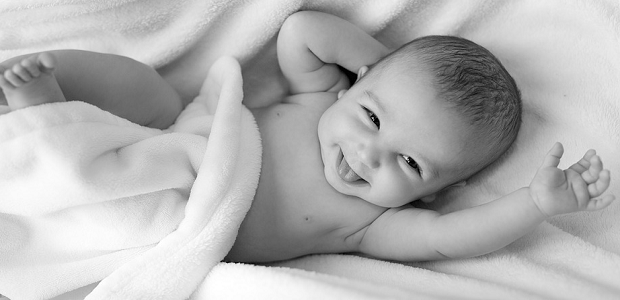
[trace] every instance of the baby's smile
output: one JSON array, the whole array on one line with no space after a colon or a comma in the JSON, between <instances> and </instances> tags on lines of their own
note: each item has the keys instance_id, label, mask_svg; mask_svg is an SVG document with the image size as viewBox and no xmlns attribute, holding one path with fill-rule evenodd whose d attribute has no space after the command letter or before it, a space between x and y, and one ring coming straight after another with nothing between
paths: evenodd
<instances>
[{"instance_id":1,"label":"baby's smile","mask_svg":"<svg viewBox=\"0 0 620 300\"><path fill-rule=\"evenodd\" d=\"M366 181L353 170L346 159L342 149L340 149L336 167L338 174L342 180L348 183L355 183L356 181L360 181L360 183L366 183Z\"/></svg>"}]
</instances>

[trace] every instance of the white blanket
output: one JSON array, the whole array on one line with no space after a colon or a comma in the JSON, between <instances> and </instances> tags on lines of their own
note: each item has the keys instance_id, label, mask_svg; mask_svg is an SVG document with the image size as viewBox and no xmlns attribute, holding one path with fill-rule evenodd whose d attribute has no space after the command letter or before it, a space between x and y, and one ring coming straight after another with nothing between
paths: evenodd
<instances>
[{"instance_id":1,"label":"white blanket","mask_svg":"<svg viewBox=\"0 0 620 300\"><path fill-rule=\"evenodd\" d=\"M88 299L169 299L189 297L213 266L222 260L231 248L242 220L250 206L258 182L261 158L261 149L259 133L251 113L242 106L242 82L239 64L233 58L222 58L213 67L202 93L182 113L173 127L165 132L139 126L83 102L54 103L31 107L0 115L0 271L0 291L13 299L47 299L101 281ZM216 114L210 113L217 106Z\"/></svg>"},{"instance_id":2,"label":"white blanket","mask_svg":"<svg viewBox=\"0 0 620 300\"><path fill-rule=\"evenodd\" d=\"M522 129L514 147L503 159L469 181L467 186L446 192L436 203L438 210L446 212L486 202L528 184L543 156L555 141L563 142L566 150L562 168L576 160L589 148L596 148L613 175L610 191L620 197L620 102L620 4L614 0L508 0L379 1L349 0L338 1L288 0L217 1L192 0L180 1L137 0L83 1L5 0L0 3L0 59L29 52L59 48L76 48L127 55L156 67L189 102L198 92L209 67L222 54L235 56L243 67L245 102L249 107L263 105L280 98L283 88L275 55L275 36L285 17L298 10L311 9L332 13L352 21L393 49L415 37L431 34L452 34L471 39L488 48L500 58L515 78L523 93L525 111ZM220 263L208 276L195 298L228 299L237 296L256 299L325 298L354 299L383 297L441 299L477 298L566 299L616 299L620 297L620 204L616 203L604 211L555 217L527 236L502 250L479 258L410 264L394 263L348 255L318 255L267 266Z\"/></svg>"}]
</instances>

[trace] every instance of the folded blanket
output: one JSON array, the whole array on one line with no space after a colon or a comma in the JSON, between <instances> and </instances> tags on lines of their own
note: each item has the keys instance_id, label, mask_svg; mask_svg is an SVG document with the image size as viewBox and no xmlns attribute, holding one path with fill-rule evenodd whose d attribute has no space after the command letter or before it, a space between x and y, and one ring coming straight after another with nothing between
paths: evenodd
<instances>
[{"instance_id":1,"label":"folded blanket","mask_svg":"<svg viewBox=\"0 0 620 300\"><path fill-rule=\"evenodd\" d=\"M241 105L242 83L239 65L232 58L223 58L214 65L205 85L205 91L188 106L171 129L165 132L136 125L83 102L54 103L26 108L0 116L0 242L0 292L13 299L46 299L104 279L88 299L162 299L187 298L215 264L222 260L232 246L239 226L249 207L257 184L261 158L260 138L251 113ZM208 96L219 94L219 101ZM214 116L210 112L216 105L217 110Z\"/></svg>"},{"instance_id":2,"label":"folded blanket","mask_svg":"<svg viewBox=\"0 0 620 300\"><path fill-rule=\"evenodd\" d=\"M596 148L613 175L610 192L620 195L617 177L620 172L620 54L620 4L614 0L504 0L400 0L388 1L354 0L330 1L300 0L205 1L121 0L104 1L44 0L2 0L0 4L0 60L23 53L60 48L84 49L126 55L155 66L189 103L198 92L210 66L221 54L232 55L241 62L244 79L245 103L248 107L264 105L279 100L285 89L277 64L274 38L287 16L298 10L319 10L337 15L353 22L393 49L416 37L431 34L452 34L471 39L488 48L500 58L519 84L524 98L524 118L522 130L513 148L498 162L469 181L467 186L445 192L435 204L436 209L447 212L490 201L528 183L543 156L555 141L563 142L566 149L562 167L577 159L589 148ZM209 274L195 298L228 299L237 295L251 295L253 299L300 298L378 299L382 297L436 299L620 299L620 262L620 205L616 203L604 211L555 217L534 232L501 251L478 258L413 264L394 263L348 255L319 255L285 262L268 267L221 263Z\"/></svg>"}]
</instances>

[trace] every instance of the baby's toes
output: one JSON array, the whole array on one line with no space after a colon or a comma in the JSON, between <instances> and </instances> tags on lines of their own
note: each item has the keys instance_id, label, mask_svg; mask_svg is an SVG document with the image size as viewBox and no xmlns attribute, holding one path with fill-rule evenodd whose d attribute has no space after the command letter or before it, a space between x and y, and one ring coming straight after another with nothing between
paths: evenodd
<instances>
[{"instance_id":1,"label":"baby's toes","mask_svg":"<svg viewBox=\"0 0 620 300\"><path fill-rule=\"evenodd\" d=\"M14 87L18 87L22 86L25 82L17 75L14 73L12 69L8 69L4 72L3 77Z\"/></svg>"},{"instance_id":2,"label":"baby's toes","mask_svg":"<svg viewBox=\"0 0 620 300\"><path fill-rule=\"evenodd\" d=\"M41 73L39 67L34 59L28 58L30 59L25 59L21 62L21 66L28 71L33 78L39 77Z\"/></svg>"},{"instance_id":3,"label":"baby's toes","mask_svg":"<svg viewBox=\"0 0 620 300\"><path fill-rule=\"evenodd\" d=\"M42 72L46 73L50 73L55 69L56 65L56 60L54 56L50 53L46 52L39 54L37 58L37 62Z\"/></svg>"},{"instance_id":4,"label":"baby's toes","mask_svg":"<svg viewBox=\"0 0 620 300\"><path fill-rule=\"evenodd\" d=\"M13 84L6 79L4 75L4 72L2 72L2 74L0 76L0 88L5 89L10 89L14 88Z\"/></svg>"},{"instance_id":5,"label":"baby's toes","mask_svg":"<svg viewBox=\"0 0 620 300\"><path fill-rule=\"evenodd\" d=\"M32 80L32 76L31 76L29 71L20 64L15 64L12 68L13 73L15 73L22 81L27 82L31 81Z\"/></svg>"}]
</instances>

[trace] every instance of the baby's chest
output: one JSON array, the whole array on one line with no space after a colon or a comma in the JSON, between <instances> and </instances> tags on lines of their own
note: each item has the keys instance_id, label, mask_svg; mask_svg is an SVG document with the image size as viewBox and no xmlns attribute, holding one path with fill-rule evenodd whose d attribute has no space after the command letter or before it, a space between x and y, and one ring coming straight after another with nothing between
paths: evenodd
<instances>
[{"instance_id":1,"label":"baby's chest","mask_svg":"<svg viewBox=\"0 0 620 300\"><path fill-rule=\"evenodd\" d=\"M286 137L290 139L292 135L299 133L306 133L305 137L311 138L315 136L319 120L324 111L335 102L336 98L335 93L305 93L286 97L283 102L252 110L262 134L267 138L280 139L280 142L284 142L281 139Z\"/></svg>"},{"instance_id":2,"label":"baby's chest","mask_svg":"<svg viewBox=\"0 0 620 300\"><path fill-rule=\"evenodd\" d=\"M348 236L359 230L377 217L383 210L361 199L341 194L332 188L325 179L317 133L317 129L320 113L295 106L283 105L264 110L260 114L256 114L263 143L263 160L260 180L252 210L266 214L263 218L269 218L273 223L273 231L283 238L293 240L297 243L308 242L335 246Z\"/></svg>"},{"instance_id":3,"label":"baby's chest","mask_svg":"<svg viewBox=\"0 0 620 300\"><path fill-rule=\"evenodd\" d=\"M305 254L318 253L332 253L355 252L359 251L358 247L365 230L384 210L363 200L338 193L329 186L325 184L312 188L307 188L305 192L296 193L285 199L279 199L280 218L285 219L280 223L285 226L278 226L282 237L294 248L298 247L308 249Z\"/></svg>"}]
</instances>

